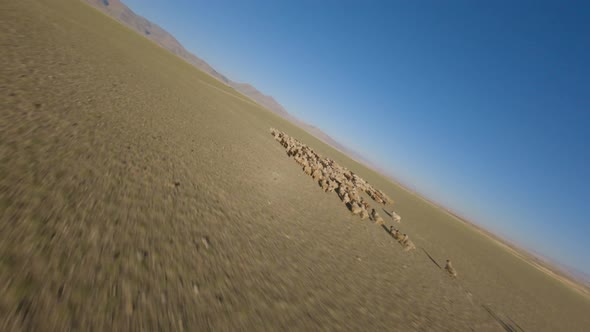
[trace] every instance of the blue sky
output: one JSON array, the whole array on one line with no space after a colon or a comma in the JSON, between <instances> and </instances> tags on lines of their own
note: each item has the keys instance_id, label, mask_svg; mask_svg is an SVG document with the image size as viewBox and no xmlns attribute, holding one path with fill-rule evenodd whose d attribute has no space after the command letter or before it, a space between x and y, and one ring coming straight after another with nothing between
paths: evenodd
<instances>
[{"instance_id":1,"label":"blue sky","mask_svg":"<svg viewBox=\"0 0 590 332\"><path fill-rule=\"evenodd\" d=\"M492 1L262 1L126 0L132 9L168 30L187 48L233 80L251 83L264 93L272 95L294 115L317 126L344 144L358 151L409 186L477 223L541 254L590 274L590 221L590 66L590 7L587 2Z\"/></svg>"}]
</instances>

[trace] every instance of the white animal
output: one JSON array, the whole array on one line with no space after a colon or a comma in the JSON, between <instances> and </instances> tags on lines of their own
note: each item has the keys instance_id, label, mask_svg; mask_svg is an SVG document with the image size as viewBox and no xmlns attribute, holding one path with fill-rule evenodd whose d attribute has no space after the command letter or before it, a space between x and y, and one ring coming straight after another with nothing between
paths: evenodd
<instances>
[{"instance_id":1,"label":"white animal","mask_svg":"<svg viewBox=\"0 0 590 332\"><path fill-rule=\"evenodd\" d=\"M396 213L397 212L391 211L391 216L394 221L398 223L401 223L401 216L400 216Z\"/></svg>"},{"instance_id":2,"label":"white animal","mask_svg":"<svg viewBox=\"0 0 590 332\"><path fill-rule=\"evenodd\" d=\"M446 261L445 270L453 277L457 277L457 273L456 271L452 265L450 260L448 260Z\"/></svg>"}]
</instances>

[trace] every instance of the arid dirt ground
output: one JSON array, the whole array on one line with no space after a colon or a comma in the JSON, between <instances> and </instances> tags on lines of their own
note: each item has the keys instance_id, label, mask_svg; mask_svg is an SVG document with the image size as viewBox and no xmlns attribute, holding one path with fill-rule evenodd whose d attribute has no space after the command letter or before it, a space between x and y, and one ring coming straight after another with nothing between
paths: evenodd
<instances>
[{"instance_id":1,"label":"arid dirt ground","mask_svg":"<svg viewBox=\"0 0 590 332\"><path fill-rule=\"evenodd\" d=\"M590 300L526 263L480 233L336 151L277 116L265 110L99 12L76 0L0 1L0 331L255 330L311 330L586 331L590 330ZM382 228L351 215L334 193L324 193L271 137L269 127L277 127L352 170L396 201L395 209L403 218L401 229L410 235L418 249L406 253ZM454 280L437 267L450 257L460 276Z\"/></svg>"}]
</instances>

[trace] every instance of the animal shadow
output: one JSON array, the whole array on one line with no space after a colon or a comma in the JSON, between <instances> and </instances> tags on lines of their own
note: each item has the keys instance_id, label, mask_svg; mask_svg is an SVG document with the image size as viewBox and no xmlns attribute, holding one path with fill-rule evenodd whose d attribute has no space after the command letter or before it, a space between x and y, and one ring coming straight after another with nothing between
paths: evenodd
<instances>
[{"instance_id":1,"label":"animal shadow","mask_svg":"<svg viewBox=\"0 0 590 332\"><path fill-rule=\"evenodd\" d=\"M430 254L423 248L421 248L431 261L440 269L442 269L442 268Z\"/></svg>"},{"instance_id":2,"label":"animal shadow","mask_svg":"<svg viewBox=\"0 0 590 332\"><path fill-rule=\"evenodd\" d=\"M393 215L384 208L381 209L385 212L385 215L386 213L389 217L393 217Z\"/></svg>"},{"instance_id":3,"label":"animal shadow","mask_svg":"<svg viewBox=\"0 0 590 332\"><path fill-rule=\"evenodd\" d=\"M505 321L496 314L491 308L486 305L481 304L483 305L482 306L503 329L508 332L520 332L520 331L524 332L524 329L523 329L516 323L511 319L509 318L511 322L511 323Z\"/></svg>"},{"instance_id":4,"label":"animal shadow","mask_svg":"<svg viewBox=\"0 0 590 332\"><path fill-rule=\"evenodd\" d=\"M387 227L387 226L383 224L384 225L381 225L382 228L392 237L393 237L393 233L392 235L391 233Z\"/></svg>"}]
</instances>

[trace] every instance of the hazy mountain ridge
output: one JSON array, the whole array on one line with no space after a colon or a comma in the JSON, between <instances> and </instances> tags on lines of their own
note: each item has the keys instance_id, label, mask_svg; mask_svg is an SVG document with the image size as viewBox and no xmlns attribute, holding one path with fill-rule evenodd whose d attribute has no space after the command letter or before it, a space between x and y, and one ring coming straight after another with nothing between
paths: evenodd
<instances>
[{"instance_id":1,"label":"hazy mountain ridge","mask_svg":"<svg viewBox=\"0 0 590 332\"><path fill-rule=\"evenodd\" d=\"M207 63L187 50L169 33L158 25L135 13L119 0L85 0L85 2L102 11L111 16L162 47L170 51L206 73L227 84L230 83L228 79L213 68Z\"/></svg>"},{"instance_id":2,"label":"hazy mountain ridge","mask_svg":"<svg viewBox=\"0 0 590 332\"><path fill-rule=\"evenodd\" d=\"M234 82L230 80L228 83L231 87L255 101L262 106L282 116L290 115L286 109L281 105L271 96L266 95L261 92L251 85L247 83L242 83Z\"/></svg>"},{"instance_id":3,"label":"hazy mountain ridge","mask_svg":"<svg viewBox=\"0 0 590 332\"><path fill-rule=\"evenodd\" d=\"M119 0L83 0L87 3L111 16L140 34L188 62L208 74L231 87L245 96L251 99L260 105L290 121L296 124L331 146L352 157L357 161L365 163L369 166L374 167L371 163L359 154L349 149L338 142L315 126L310 125L290 114L283 106L272 97L261 92L253 86L247 83L234 82L223 75L210 66L207 62L186 50L172 35L158 25L139 15L134 12Z\"/></svg>"}]
</instances>

